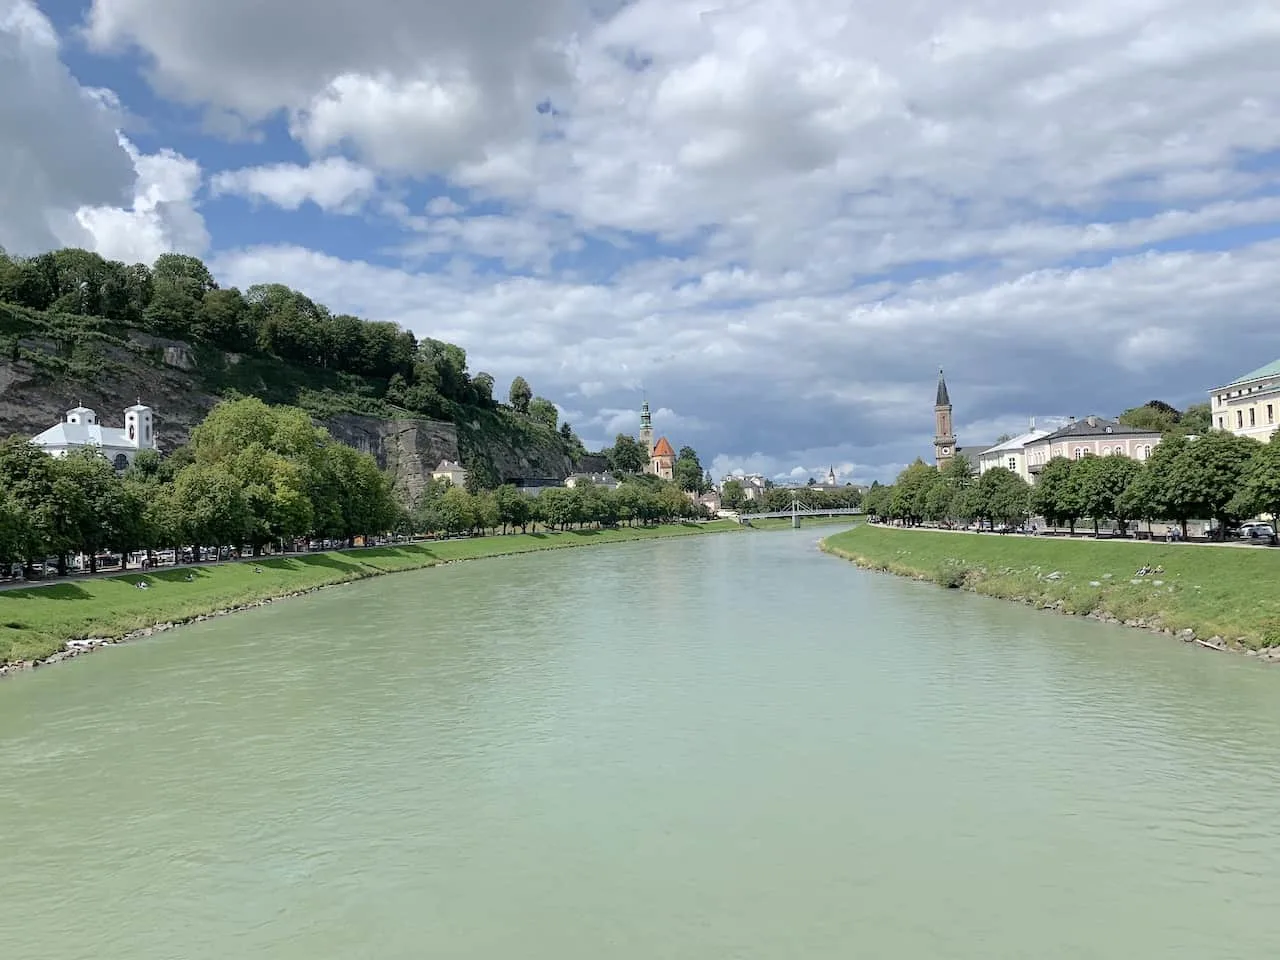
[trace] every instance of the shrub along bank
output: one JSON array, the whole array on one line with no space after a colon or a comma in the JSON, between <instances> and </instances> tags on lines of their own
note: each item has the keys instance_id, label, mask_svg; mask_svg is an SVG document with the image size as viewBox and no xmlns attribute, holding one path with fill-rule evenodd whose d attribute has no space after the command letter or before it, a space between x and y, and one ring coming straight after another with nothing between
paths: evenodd
<instances>
[{"instance_id":1,"label":"shrub along bank","mask_svg":"<svg viewBox=\"0 0 1280 960\"><path fill-rule=\"evenodd\" d=\"M1074 540L908 530L864 524L824 540L824 549L867 568L933 581L945 586L1130 625L1170 631L1226 648L1280 652L1280 597L1267 587L1280 577L1280 552L1260 548ZM1163 570L1141 577L1135 575L1144 566Z\"/></svg>"},{"instance_id":2,"label":"shrub along bank","mask_svg":"<svg viewBox=\"0 0 1280 960\"><path fill-rule=\"evenodd\" d=\"M264 558L236 563L191 566L113 577L0 591L0 664L44 659L64 649L67 642L89 638L119 639L159 624L172 624L327 586L384 574L423 568L449 562L590 545L676 537L741 529L733 520L705 523L514 535L398 545L350 551ZM149 586L144 591L136 585L144 580Z\"/></svg>"}]
</instances>

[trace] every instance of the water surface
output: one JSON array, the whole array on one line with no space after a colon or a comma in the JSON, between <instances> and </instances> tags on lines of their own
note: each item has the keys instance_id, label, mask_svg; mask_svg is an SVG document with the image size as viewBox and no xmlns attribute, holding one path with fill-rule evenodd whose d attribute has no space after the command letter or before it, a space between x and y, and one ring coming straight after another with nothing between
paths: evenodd
<instances>
[{"instance_id":1,"label":"water surface","mask_svg":"<svg viewBox=\"0 0 1280 960\"><path fill-rule=\"evenodd\" d=\"M859 571L813 550L817 530L649 542L478 562L372 580L199 625L0 683L0 957L45 960L408 958L962 958L1273 958L1280 955L1280 791L1280 670L1150 636Z\"/></svg>"}]
</instances>

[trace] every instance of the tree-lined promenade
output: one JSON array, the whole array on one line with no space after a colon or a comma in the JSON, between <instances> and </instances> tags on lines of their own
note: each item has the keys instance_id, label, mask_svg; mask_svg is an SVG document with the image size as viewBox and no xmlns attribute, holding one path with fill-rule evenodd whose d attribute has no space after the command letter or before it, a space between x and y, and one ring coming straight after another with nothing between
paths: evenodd
<instances>
[{"instance_id":1,"label":"tree-lined promenade","mask_svg":"<svg viewBox=\"0 0 1280 960\"><path fill-rule=\"evenodd\" d=\"M1114 524L1123 535L1136 520L1177 525L1185 538L1189 521L1212 520L1221 539L1230 524L1261 515L1280 516L1280 442L1263 443L1216 429L1196 438L1169 433L1143 463L1123 456L1087 456L1076 461L1058 457L1045 464L1034 487L1004 468L994 468L976 478L971 463L959 456L940 471L920 460L905 469L891 486L872 485L863 504L869 514L910 524L985 521L994 524L1021 525L1034 515L1074 533L1078 523L1091 523L1096 533L1102 524Z\"/></svg>"}]
</instances>

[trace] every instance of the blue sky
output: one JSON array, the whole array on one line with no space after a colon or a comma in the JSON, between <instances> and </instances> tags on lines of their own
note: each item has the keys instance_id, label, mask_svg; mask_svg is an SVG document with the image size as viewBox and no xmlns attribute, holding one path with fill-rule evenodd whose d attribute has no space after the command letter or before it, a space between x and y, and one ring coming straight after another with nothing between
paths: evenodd
<instances>
[{"instance_id":1,"label":"blue sky","mask_svg":"<svg viewBox=\"0 0 1280 960\"><path fill-rule=\"evenodd\" d=\"M635 428L641 391L647 391L659 431L696 447L718 474L737 469L804 478L834 465L843 479L885 479L931 446L933 378L946 367L962 444L984 441L1038 419L1112 413L1157 397L1181 406L1280 353L1280 101L1280 7L1264 0L1116 0L1106 2L741 0L715 7L676 0L588 3L581 0L312 0L304 17L285 0L0 0L0 130L0 244L17 253L75 244L133 261L174 249L203 256L224 284L284 281L333 307L456 341L503 385L518 373L556 402L592 446Z\"/></svg>"}]
</instances>

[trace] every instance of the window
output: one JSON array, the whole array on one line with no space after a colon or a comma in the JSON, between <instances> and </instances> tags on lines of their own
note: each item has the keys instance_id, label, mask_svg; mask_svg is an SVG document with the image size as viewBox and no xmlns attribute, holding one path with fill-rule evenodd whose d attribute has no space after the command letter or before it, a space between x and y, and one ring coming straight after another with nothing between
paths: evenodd
<instances>
[{"instance_id":1,"label":"window","mask_svg":"<svg viewBox=\"0 0 1280 960\"><path fill-rule=\"evenodd\" d=\"M1243 412L1237 409L1236 416L1237 428L1243 428Z\"/></svg>"},{"instance_id":2,"label":"window","mask_svg":"<svg viewBox=\"0 0 1280 960\"><path fill-rule=\"evenodd\" d=\"M1225 426L1223 417L1221 416L1217 417L1218 423L1218 428L1222 430Z\"/></svg>"},{"instance_id":3,"label":"window","mask_svg":"<svg viewBox=\"0 0 1280 960\"><path fill-rule=\"evenodd\" d=\"M1114 449L1114 453L1117 455L1123 455L1124 452L1122 447L1118 445Z\"/></svg>"},{"instance_id":4,"label":"window","mask_svg":"<svg viewBox=\"0 0 1280 960\"><path fill-rule=\"evenodd\" d=\"M1149 444L1144 447L1144 459L1151 457L1152 448Z\"/></svg>"},{"instance_id":5,"label":"window","mask_svg":"<svg viewBox=\"0 0 1280 960\"><path fill-rule=\"evenodd\" d=\"M1267 409L1267 420L1268 424L1274 423L1274 404L1267 404L1266 411Z\"/></svg>"},{"instance_id":6,"label":"window","mask_svg":"<svg viewBox=\"0 0 1280 960\"><path fill-rule=\"evenodd\" d=\"M1074 459L1079 460L1083 458L1084 454L1084 450L1080 447L1076 447L1074 450Z\"/></svg>"},{"instance_id":7,"label":"window","mask_svg":"<svg viewBox=\"0 0 1280 960\"><path fill-rule=\"evenodd\" d=\"M1016 472L1016 458L1012 456L1008 458L1008 469L1012 472Z\"/></svg>"},{"instance_id":8,"label":"window","mask_svg":"<svg viewBox=\"0 0 1280 960\"><path fill-rule=\"evenodd\" d=\"M1256 408L1252 407L1249 410L1249 424L1251 427L1256 426Z\"/></svg>"}]
</instances>

